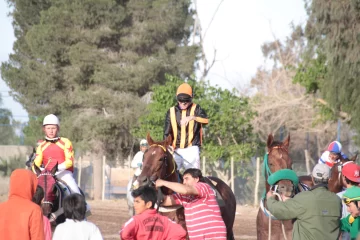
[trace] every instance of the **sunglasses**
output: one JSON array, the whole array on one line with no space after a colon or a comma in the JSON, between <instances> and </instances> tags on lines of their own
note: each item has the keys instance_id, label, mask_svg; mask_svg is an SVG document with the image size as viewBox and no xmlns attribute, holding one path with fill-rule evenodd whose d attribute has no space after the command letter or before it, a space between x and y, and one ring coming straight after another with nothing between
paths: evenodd
<instances>
[{"instance_id":1,"label":"sunglasses","mask_svg":"<svg viewBox=\"0 0 360 240\"><path fill-rule=\"evenodd\" d=\"M347 205L351 202L355 202L359 201L358 197L356 198L343 198L343 202Z\"/></svg>"},{"instance_id":2,"label":"sunglasses","mask_svg":"<svg viewBox=\"0 0 360 240\"><path fill-rule=\"evenodd\" d=\"M179 101L181 100L177 101L182 104L186 104L191 102L191 100L183 100Z\"/></svg>"}]
</instances>

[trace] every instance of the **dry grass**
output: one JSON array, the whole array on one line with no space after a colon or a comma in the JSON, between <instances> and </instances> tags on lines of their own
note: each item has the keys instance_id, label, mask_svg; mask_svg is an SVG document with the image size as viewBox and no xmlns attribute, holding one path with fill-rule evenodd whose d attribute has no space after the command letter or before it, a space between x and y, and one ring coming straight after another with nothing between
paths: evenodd
<instances>
[{"instance_id":1,"label":"dry grass","mask_svg":"<svg viewBox=\"0 0 360 240\"><path fill-rule=\"evenodd\" d=\"M9 183L9 179L8 177L4 177L0 176L0 202L2 202L6 200L7 200L8 194Z\"/></svg>"}]
</instances>

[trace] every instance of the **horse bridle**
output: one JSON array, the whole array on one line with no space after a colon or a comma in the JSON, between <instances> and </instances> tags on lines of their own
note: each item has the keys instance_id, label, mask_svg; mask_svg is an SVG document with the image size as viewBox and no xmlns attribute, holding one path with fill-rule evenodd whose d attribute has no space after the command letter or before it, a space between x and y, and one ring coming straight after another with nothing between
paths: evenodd
<instances>
[{"instance_id":1,"label":"horse bridle","mask_svg":"<svg viewBox=\"0 0 360 240\"><path fill-rule=\"evenodd\" d=\"M268 158L268 157L273 150L274 149L278 149L283 151L287 153L288 153L288 151L287 149L283 147L278 145L271 148L270 151L267 152L267 160ZM270 186L270 189L275 192L278 192L279 188L279 185L272 185L274 186ZM272 174L271 170L269 166L267 166L267 169L265 170L268 177ZM296 186L293 186L292 193L292 195L295 195L296 193ZM282 153L281 155L281 159L284 160L282 156ZM268 159L266 163L268 165ZM290 197L292 197L291 195Z\"/></svg>"},{"instance_id":2,"label":"horse bridle","mask_svg":"<svg viewBox=\"0 0 360 240\"><path fill-rule=\"evenodd\" d=\"M44 192L44 202L43 200L42 204L51 204L49 205L53 206L53 203L49 201L47 201L47 195L45 191L47 188L47 176L50 176L56 178L54 175L49 172L44 172L46 173L41 173L37 176L38 180L40 178L38 177L45 176L44 183L45 184L44 189L45 187Z\"/></svg>"},{"instance_id":3,"label":"horse bridle","mask_svg":"<svg viewBox=\"0 0 360 240\"><path fill-rule=\"evenodd\" d=\"M167 161L168 159L166 155L167 151L168 152L166 148L163 146L158 144L154 144L149 147L160 147L164 152L164 156L162 157L164 162L163 163L161 168L161 172L165 171L164 170L164 166L166 168L168 165ZM172 172L164 176L162 179L164 179L164 180L171 176L173 173L174 175L174 173L176 169L176 165L174 159L173 160L173 164L174 168L173 168Z\"/></svg>"}]
</instances>

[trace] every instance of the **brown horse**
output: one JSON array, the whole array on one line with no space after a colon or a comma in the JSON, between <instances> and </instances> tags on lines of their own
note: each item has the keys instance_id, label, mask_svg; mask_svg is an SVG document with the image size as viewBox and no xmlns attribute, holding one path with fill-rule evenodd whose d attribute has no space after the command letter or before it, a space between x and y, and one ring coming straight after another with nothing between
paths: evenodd
<instances>
[{"instance_id":1,"label":"brown horse","mask_svg":"<svg viewBox=\"0 0 360 240\"><path fill-rule=\"evenodd\" d=\"M328 184L328 189L332 192L337 193L342 191L345 187L345 180L341 172L343 166L348 163L351 162L355 162L357 157L357 155L356 155L350 159L347 158L345 159L340 156L340 158L337 163L335 163L331 169L331 173L330 178Z\"/></svg>"},{"instance_id":2,"label":"brown horse","mask_svg":"<svg viewBox=\"0 0 360 240\"><path fill-rule=\"evenodd\" d=\"M263 240L268 239L284 239L284 235L286 235L286 239L291 239L292 237L293 220L287 220L283 221L272 219L272 217L266 209L266 199L264 195L261 204L262 207L259 209L256 221L257 229L257 239ZM272 134L269 134L268 138L267 143L268 152L264 161L264 165L265 187L267 193L270 189L270 186L267 181L268 177L273 173L279 170L284 169L291 169L292 165L292 161L289 156L288 151L290 140L290 136L283 142L274 141L274 138ZM287 195L291 195L290 191L294 190L293 186L291 181L287 180L282 180L277 183L279 191Z\"/></svg>"},{"instance_id":3,"label":"brown horse","mask_svg":"<svg viewBox=\"0 0 360 240\"><path fill-rule=\"evenodd\" d=\"M138 177L139 186L149 185L153 187L152 183L159 179L175 182L179 182L181 176L178 174L176 164L172 155L168 150L168 148L172 142L171 135L164 141L155 143L148 133L147 140L150 147L144 154L142 169L142 173ZM220 206L221 214L227 229L227 239L234 239L232 227L234 223L236 208L236 199L230 187L221 180L215 177L208 177L211 181L215 182L215 188L220 194L223 200L226 204ZM170 212L162 212L160 213L179 223L185 225L184 207L178 207L177 210ZM169 195L173 193L169 188L162 187L161 192L166 195Z\"/></svg>"},{"instance_id":4,"label":"brown horse","mask_svg":"<svg viewBox=\"0 0 360 240\"><path fill-rule=\"evenodd\" d=\"M57 184L57 179L55 175L58 166L57 164L49 171L45 169L42 171L34 164L34 169L36 173L38 180L38 185L42 187L44 191L44 199L41 205L42 210L44 216L50 217L52 213L56 213L57 219L51 219L56 221L51 221L52 225L56 225L64 222L65 218L62 212L62 200L64 196L63 188Z\"/></svg>"},{"instance_id":5,"label":"brown horse","mask_svg":"<svg viewBox=\"0 0 360 240\"><path fill-rule=\"evenodd\" d=\"M346 158L342 158L341 154L339 160L335 163L331 169L331 172L330 177L328 183L328 190L334 193L338 193L342 191L345 187L346 186L344 181L343 176L341 173L341 168L342 170L343 165L349 162L355 162L357 158L357 154L350 159ZM305 184L309 187L313 187L313 184L312 179L310 175L306 176L299 176L299 181Z\"/></svg>"}]
</instances>

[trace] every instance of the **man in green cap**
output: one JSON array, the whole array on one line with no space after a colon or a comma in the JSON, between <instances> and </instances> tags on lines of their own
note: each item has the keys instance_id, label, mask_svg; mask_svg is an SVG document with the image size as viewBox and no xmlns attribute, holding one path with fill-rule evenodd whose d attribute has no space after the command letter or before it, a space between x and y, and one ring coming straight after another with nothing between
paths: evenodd
<instances>
[{"instance_id":1,"label":"man in green cap","mask_svg":"<svg viewBox=\"0 0 360 240\"><path fill-rule=\"evenodd\" d=\"M345 218L341 219L341 231L348 232L350 233L351 240L356 239L358 235L360 226L360 222L359 218L360 212L359 208L360 206L358 205L360 200L360 188L355 186L348 188L343 195L343 200L347 207L347 210L350 214Z\"/></svg>"},{"instance_id":2,"label":"man in green cap","mask_svg":"<svg viewBox=\"0 0 360 240\"><path fill-rule=\"evenodd\" d=\"M289 199L283 202L275 200L275 195L271 190L267 194L267 206L269 211L279 220L286 220L295 219L292 236L293 240L316 239L338 239L340 233L341 199L327 189L327 185L330 173L330 168L325 164L316 164L312 172L312 179L315 186L309 191L301 192Z\"/></svg>"}]
</instances>

